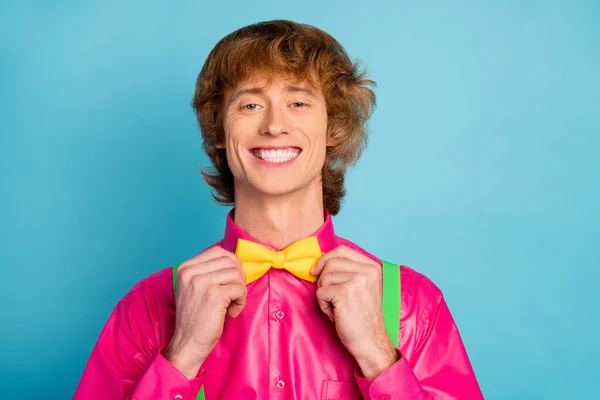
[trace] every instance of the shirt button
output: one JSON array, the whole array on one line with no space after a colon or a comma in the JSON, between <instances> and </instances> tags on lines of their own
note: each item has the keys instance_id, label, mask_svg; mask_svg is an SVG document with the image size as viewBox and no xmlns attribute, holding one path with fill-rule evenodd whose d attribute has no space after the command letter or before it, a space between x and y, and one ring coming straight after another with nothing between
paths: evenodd
<instances>
[{"instance_id":1,"label":"shirt button","mask_svg":"<svg viewBox=\"0 0 600 400\"><path fill-rule=\"evenodd\" d=\"M283 389L285 385L285 383L281 380L280 380L276 383L276 387L279 389Z\"/></svg>"},{"instance_id":2,"label":"shirt button","mask_svg":"<svg viewBox=\"0 0 600 400\"><path fill-rule=\"evenodd\" d=\"M276 312L276 314L275 315L277 319L281 320L284 316L285 315L284 312L280 310L281 311Z\"/></svg>"},{"instance_id":3,"label":"shirt button","mask_svg":"<svg viewBox=\"0 0 600 400\"><path fill-rule=\"evenodd\" d=\"M383 395L379 397L378 400L390 400L390 397L387 395Z\"/></svg>"},{"instance_id":4,"label":"shirt button","mask_svg":"<svg viewBox=\"0 0 600 400\"><path fill-rule=\"evenodd\" d=\"M184 397L180 394L176 394L173 398L175 400L182 400L183 398Z\"/></svg>"}]
</instances>

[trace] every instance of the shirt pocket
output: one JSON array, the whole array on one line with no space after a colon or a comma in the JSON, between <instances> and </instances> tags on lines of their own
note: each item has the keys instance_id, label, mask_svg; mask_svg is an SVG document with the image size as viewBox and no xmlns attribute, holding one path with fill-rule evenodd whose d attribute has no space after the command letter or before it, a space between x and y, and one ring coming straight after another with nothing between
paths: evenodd
<instances>
[{"instance_id":1,"label":"shirt pocket","mask_svg":"<svg viewBox=\"0 0 600 400\"><path fill-rule=\"evenodd\" d=\"M363 400L362 395L358 386L356 382L324 380L322 385L321 396L321 400Z\"/></svg>"}]
</instances>

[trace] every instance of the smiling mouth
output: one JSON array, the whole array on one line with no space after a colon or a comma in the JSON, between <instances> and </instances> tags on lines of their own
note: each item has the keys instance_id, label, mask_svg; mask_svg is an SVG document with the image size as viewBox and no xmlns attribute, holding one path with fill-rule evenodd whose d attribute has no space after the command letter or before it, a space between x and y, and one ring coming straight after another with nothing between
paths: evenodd
<instances>
[{"instance_id":1,"label":"smiling mouth","mask_svg":"<svg viewBox=\"0 0 600 400\"><path fill-rule=\"evenodd\" d=\"M264 161L271 163L284 163L292 160L296 158L303 151L299 148L293 147L288 148L274 149L266 149L260 148L252 149L251 152L254 156Z\"/></svg>"}]
</instances>

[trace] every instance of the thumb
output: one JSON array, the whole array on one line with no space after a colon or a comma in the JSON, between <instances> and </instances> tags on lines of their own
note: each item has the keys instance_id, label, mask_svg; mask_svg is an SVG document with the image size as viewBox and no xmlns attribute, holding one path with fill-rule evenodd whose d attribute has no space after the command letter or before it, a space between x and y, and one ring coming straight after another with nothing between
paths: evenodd
<instances>
[{"instance_id":1,"label":"thumb","mask_svg":"<svg viewBox=\"0 0 600 400\"><path fill-rule=\"evenodd\" d=\"M322 287L317 290L316 294L319 306L322 312L326 314L331 321L334 321L334 306L332 303L333 298L333 294L330 287Z\"/></svg>"},{"instance_id":2,"label":"thumb","mask_svg":"<svg viewBox=\"0 0 600 400\"><path fill-rule=\"evenodd\" d=\"M244 308L245 304L245 302L243 302L233 301L228 308L227 313L229 317L234 318L235 318L240 315Z\"/></svg>"},{"instance_id":3,"label":"thumb","mask_svg":"<svg viewBox=\"0 0 600 400\"><path fill-rule=\"evenodd\" d=\"M227 310L227 314L232 318L236 318L243 310L245 306L247 297L247 289L245 284L240 284L234 285L228 285L229 296L231 300Z\"/></svg>"}]
</instances>

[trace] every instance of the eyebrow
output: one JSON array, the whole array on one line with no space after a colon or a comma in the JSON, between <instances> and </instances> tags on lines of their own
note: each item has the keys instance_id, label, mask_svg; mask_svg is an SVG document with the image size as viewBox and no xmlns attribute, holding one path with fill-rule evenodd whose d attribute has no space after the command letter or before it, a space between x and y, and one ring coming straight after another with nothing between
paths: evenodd
<instances>
[{"instance_id":1,"label":"eyebrow","mask_svg":"<svg viewBox=\"0 0 600 400\"><path fill-rule=\"evenodd\" d=\"M317 98L316 92L309 87L290 85L286 85L284 89L286 93L303 93L307 95L313 99ZM235 91L231 98L228 102L228 106L232 104L236 99L245 94L263 94L264 92L263 88L259 87L252 87L250 88L246 88Z\"/></svg>"},{"instance_id":2,"label":"eyebrow","mask_svg":"<svg viewBox=\"0 0 600 400\"><path fill-rule=\"evenodd\" d=\"M264 92L262 88L256 87L254 88L250 88L240 89L234 92L234 93L228 102L228 106L232 104L236 99L245 94L261 94Z\"/></svg>"},{"instance_id":3,"label":"eyebrow","mask_svg":"<svg viewBox=\"0 0 600 400\"><path fill-rule=\"evenodd\" d=\"M317 97L316 93L310 87L298 86L289 85L285 87L285 91L288 93L303 93L313 98Z\"/></svg>"}]
</instances>

